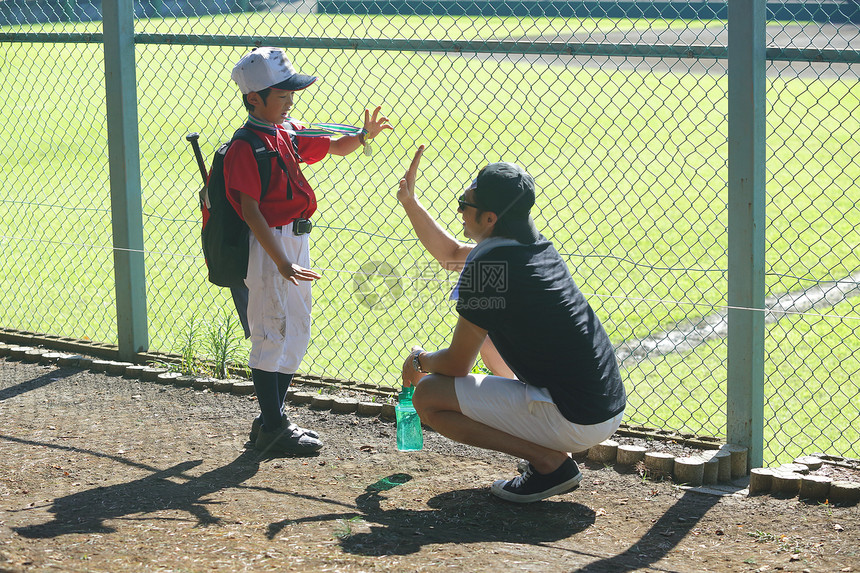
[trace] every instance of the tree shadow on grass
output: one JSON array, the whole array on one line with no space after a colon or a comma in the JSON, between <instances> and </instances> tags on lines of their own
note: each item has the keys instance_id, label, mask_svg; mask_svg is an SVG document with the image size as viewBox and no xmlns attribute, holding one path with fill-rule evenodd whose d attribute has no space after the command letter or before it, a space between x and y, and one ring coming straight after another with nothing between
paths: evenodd
<instances>
[{"instance_id":1,"label":"tree shadow on grass","mask_svg":"<svg viewBox=\"0 0 860 573\"><path fill-rule=\"evenodd\" d=\"M46 523L13 528L19 535L30 538L49 538L72 533L112 533L116 530L103 522L134 514L173 510L184 511L196 518L199 526L218 524L220 520L209 512L207 505L214 503L204 499L209 495L223 489L238 487L258 472L260 456L254 451L245 451L230 463L197 476L189 476L185 472L201 464L203 460L188 460L161 471L156 471L140 479L106 487L100 487L76 493L56 499L49 511L54 514L53 520Z\"/></svg>"},{"instance_id":2,"label":"tree shadow on grass","mask_svg":"<svg viewBox=\"0 0 860 573\"><path fill-rule=\"evenodd\" d=\"M356 506L359 512L354 514L325 514L297 520L286 520L269 525L268 537L273 538L286 526L309 521L341 521L344 530L338 535L344 552L369 556L414 554L426 545L455 543L459 544L497 542L536 544L560 540L587 529L594 523L596 513L585 505L567 501L545 501L534 504L516 505L490 497L485 488L458 490L437 495L428 501L431 510L382 509L383 493L413 479L407 474L398 473L388 476L367 487L364 493L356 498ZM352 533L349 523L356 518L370 524L370 532Z\"/></svg>"}]
</instances>

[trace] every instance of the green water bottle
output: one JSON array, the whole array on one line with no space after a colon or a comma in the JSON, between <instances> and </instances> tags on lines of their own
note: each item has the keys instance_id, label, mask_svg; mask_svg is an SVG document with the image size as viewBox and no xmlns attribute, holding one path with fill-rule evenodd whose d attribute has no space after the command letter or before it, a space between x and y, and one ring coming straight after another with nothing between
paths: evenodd
<instances>
[{"instance_id":1,"label":"green water bottle","mask_svg":"<svg viewBox=\"0 0 860 573\"><path fill-rule=\"evenodd\" d=\"M420 451L423 447L423 437L420 419L412 403L412 399L414 387L410 386L402 389L399 395L399 400L395 407L397 431L396 432L397 448L401 451Z\"/></svg>"}]
</instances>

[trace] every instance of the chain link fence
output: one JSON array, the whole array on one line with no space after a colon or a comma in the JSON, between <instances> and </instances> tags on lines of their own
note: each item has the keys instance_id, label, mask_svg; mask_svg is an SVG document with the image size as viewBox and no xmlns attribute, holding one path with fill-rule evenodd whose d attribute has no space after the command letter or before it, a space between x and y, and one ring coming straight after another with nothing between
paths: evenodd
<instances>
[{"instance_id":1,"label":"chain link fence","mask_svg":"<svg viewBox=\"0 0 860 573\"><path fill-rule=\"evenodd\" d=\"M306 374L395 385L404 354L415 342L432 349L445 345L457 317L448 296L456 276L433 261L419 245L395 199L397 184L418 144L428 144L417 186L422 202L454 236L461 234L455 199L481 166L497 160L515 160L535 176L540 191L534 215L540 230L555 243L615 342L630 398L626 423L695 434L725 436L727 403L727 36L726 3L359 1L157 0L133 5L148 336L151 351L178 352L190 329L206 330L231 303L226 292L208 284L199 244L198 173L184 135L197 131L206 157L246 119L239 93L229 78L232 65L255 43L282 45L299 70L323 78L299 96L293 112L298 121L361 124L365 107L380 105L397 129L373 140L374 154L328 158L304 169L321 202L312 238L313 267L325 277L315 284L314 333L302 370ZM764 459L784 461L804 451L860 457L860 87L860 6L852 0L827 4L768 4L765 402ZM0 112L1 324L7 328L117 343L103 44L99 2L1 0L0 5Z\"/></svg>"}]
</instances>

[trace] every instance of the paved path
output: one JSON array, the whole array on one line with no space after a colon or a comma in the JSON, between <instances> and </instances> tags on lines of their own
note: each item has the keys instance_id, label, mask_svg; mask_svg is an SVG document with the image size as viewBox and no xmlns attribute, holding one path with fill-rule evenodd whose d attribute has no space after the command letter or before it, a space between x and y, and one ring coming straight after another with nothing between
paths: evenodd
<instances>
[{"instance_id":1,"label":"paved path","mask_svg":"<svg viewBox=\"0 0 860 573\"><path fill-rule=\"evenodd\" d=\"M601 56L567 56L511 55L493 54L479 57L558 66L580 66L590 69L638 70L647 73L662 72L722 75L727 73L728 59L667 58L663 57L646 58ZM502 40L524 40L571 43L697 46L728 46L728 33L726 27L706 26L693 22L686 29L672 29L622 30L599 33L589 30L561 36L544 36L520 38L508 37L495 38ZM776 47L798 49L860 50L860 27L852 24L838 25L825 25L769 24L766 31L768 48ZM854 81L860 80L860 65L778 61L768 63L766 72L769 77L785 76L790 77L839 79Z\"/></svg>"},{"instance_id":2,"label":"paved path","mask_svg":"<svg viewBox=\"0 0 860 573\"><path fill-rule=\"evenodd\" d=\"M697 46L727 46L728 34L726 27L717 25L707 26L703 22L693 21L685 29L652 27L648 29L617 30L606 33L590 30L564 35L525 37L497 35L492 39L514 41L525 40L547 42L664 45ZM635 58L604 56L551 56L495 54L463 54L462 57L501 60L556 66L580 66L591 69L639 70L645 72L662 72L722 75L727 73L727 59L663 58ZM860 26L853 24L815 24L807 25L774 23L767 26L767 48L777 47L800 49L860 50ZM793 77L841 79L851 81L860 80L860 66L799 62L769 62L766 73L770 77L782 76ZM317 12L316 1L300 0L292 3L281 3L271 11L276 12L309 14ZM403 37L408 37L411 31L406 31Z\"/></svg>"},{"instance_id":3,"label":"paved path","mask_svg":"<svg viewBox=\"0 0 860 573\"><path fill-rule=\"evenodd\" d=\"M723 310L717 313L704 317L697 321L678 325L673 329L652 335L639 340L623 342L616 349L617 357L623 368L629 368L640 362L662 355L693 350L698 346L712 340L726 337L728 333L727 311ZM810 288L767 298L764 305L767 310L765 318L766 324L774 323L783 318L810 311L822 311L850 298L860 296L860 271L839 281L819 283Z\"/></svg>"}]
</instances>

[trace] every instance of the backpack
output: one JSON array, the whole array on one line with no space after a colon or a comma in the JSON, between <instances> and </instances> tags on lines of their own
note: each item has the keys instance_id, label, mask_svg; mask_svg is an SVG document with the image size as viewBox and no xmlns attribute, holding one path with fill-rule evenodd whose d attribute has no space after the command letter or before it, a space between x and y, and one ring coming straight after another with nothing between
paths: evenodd
<instances>
[{"instance_id":1,"label":"backpack","mask_svg":"<svg viewBox=\"0 0 860 573\"><path fill-rule=\"evenodd\" d=\"M203 253L208 269L208 280L218 286L243 289L246 276L249 256L248 234L250 230L244 220L239 216L226 196L226 186L224 176L224 159L232 143L238 139L248 142L253 150L258 166L261 184L261 200L266 192L271 178L272 158L277 158L279 166L286 173L286 166L278 151L268 149L260 137L251 130L243 127L236 131L230 141L222 144L215 152L208 182L200 194L200 206L202 213L203 224L201 236ZM293 133L289 133L290 139L298 155L297 145ZM292 189L288 182L287 197L292 198Z\"/></svg>"}]
</instances>

